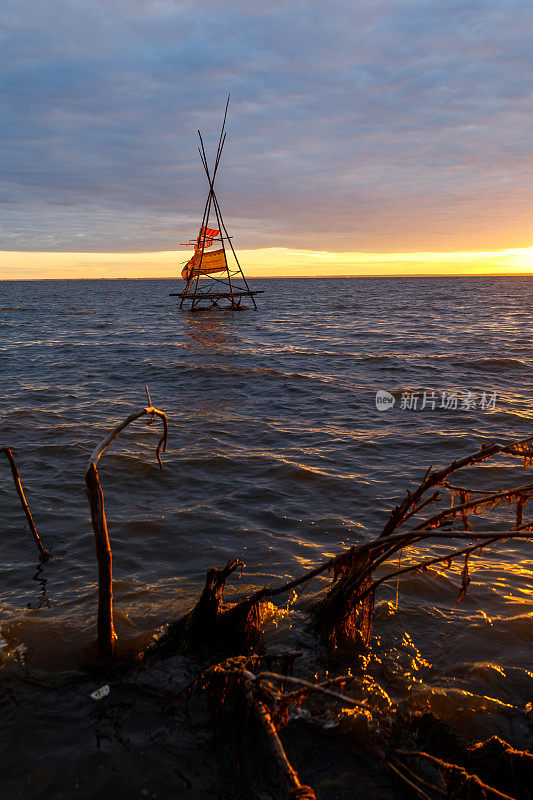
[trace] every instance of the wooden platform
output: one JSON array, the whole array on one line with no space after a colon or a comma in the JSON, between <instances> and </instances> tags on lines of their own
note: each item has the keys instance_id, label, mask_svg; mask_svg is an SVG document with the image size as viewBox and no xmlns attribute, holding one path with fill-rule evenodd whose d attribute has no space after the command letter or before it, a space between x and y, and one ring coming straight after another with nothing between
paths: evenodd
<instances>
[{"instance_id":1,"label":"wooden platform","mask_svg":"<svg viewBox=\"0 0 533 800\"><path fill-rule=\"evenodd\" d=\"M192 311L196 310L214 308L227 308L235 310L243 310L242 302L244 297L250 297L256 310L257 307L253 296L263 292L264 290L241 290L230 292L206 292L198 291L195 293L169 293L169 296L175 296L181 298L180 309L187 301L191 302L187 309ZM219 301L228 301L224 303L219 306Z\"/></svg>"},{"instance_id":2,"label":"wooden platform","mask_svg":"<svg viewBox=\"0 0 533 800\"><path fill-rule=\"evenodd\" d=\"M260 293L264 293L264 290L256 290L252 291L236 291L232 293L212 292L214 293L204 293L198 292L197 294L183 293L169 293L169 296L175 296L187 299L195 300L206 299L217 299L237 297L250 296L255 295Z\"/></svg>"}]
</instances>

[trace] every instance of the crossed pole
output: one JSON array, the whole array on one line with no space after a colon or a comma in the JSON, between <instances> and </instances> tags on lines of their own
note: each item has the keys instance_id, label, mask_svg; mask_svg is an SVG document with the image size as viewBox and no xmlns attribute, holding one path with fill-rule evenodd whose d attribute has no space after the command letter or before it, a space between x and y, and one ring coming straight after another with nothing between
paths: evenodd
<instances>
[{"instance_id":1,"label":"crossed pole","mask_svg":"<svg viewBox=\"0 0 533 800\"><path fill-rule=\"evenodd\" d=\"M200 140L199 154L209 183L209 192L205 205L202 220L201 233L197 243L201 247L200 256L191 308L195 307L206 239L206 229L212 205L213 206L217 220L228 277L232 305L234 304L233 289L228 263L224 239L228 241L239 271L252 300L255 309L257 309L256 303L244 274L222 217L221 210L214 189L214 184L226 138L225 128L230 97L228 93L223 121L219 138L212 177L211 177L201 132L197 130ZM195 276L191 275L181 299L180 309L182 306L189 288Z\"/></svg>"}]
</instances>

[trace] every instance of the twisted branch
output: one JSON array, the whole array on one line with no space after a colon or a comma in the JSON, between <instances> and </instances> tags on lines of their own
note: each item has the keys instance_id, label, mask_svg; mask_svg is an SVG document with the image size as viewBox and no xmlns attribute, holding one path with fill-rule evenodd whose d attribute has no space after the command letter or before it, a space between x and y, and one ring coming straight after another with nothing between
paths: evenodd
<instances>
[{"instance_id":1,"label":"twisted branch","mask_svg":"<svg viewBox=\"0 0 533 800\"><path fill-rule=\"evenodd\" d=\"M163 424L163 433L157 445L156 456L161 470L160 450L165 451L168 437L168 424L166 414L150 405L132 412L125 420L114 428L107 437L98 444L90 457L85 476L86 491L91 511L91 517L95 540L98 565L99 597L97 623L98 649L100 657L109 662L113 659L114 645L117 637L114 629L113 618L113 597L112 554L108 532L104 503L104 497L97 470L97 464L102 454L115 438L132 422L145 415L152 415L147 424L151 424L156 417L161 419Z\"/></svg>"}]
</instances>

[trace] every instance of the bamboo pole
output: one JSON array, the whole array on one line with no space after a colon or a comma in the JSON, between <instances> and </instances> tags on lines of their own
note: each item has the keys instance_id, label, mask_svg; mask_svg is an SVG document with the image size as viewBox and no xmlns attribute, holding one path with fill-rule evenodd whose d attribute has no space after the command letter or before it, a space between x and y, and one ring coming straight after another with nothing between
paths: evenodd
<instances>
[{"instance_id":1,"label":"bamboo pole","mask_svg":"<svg viewBox=\"0 0 533 800\"><path fill-rule=\"evenodd\" d=\"M239 261L231 240L231 237L229 237L225 224L223 220L219 205L216 196L215 196L214 200L220 214L221 224L222 222L223 229L229 242L233 255L235 259L243 280L254 305L255 310L257 310L257 305L254 298L253 294L251 291Z\"/></svg>"},{"instance_id":2,"label":"bamboo pole","mask_svg":"<svg viewBox=\"0 0 533 800\"><path fill-rule=\"evenodd\" d=\"M198 245L201 249L200 262L198 266L198 272L191 304L191 311L195 308L204 250L206 237L205 230L208 224L211 205L214 193L213 186L225 141L224 127L225 127L229 98L228 94L225 112L217 149L213 174L213 179L209 178L209 173L205 151L201 134L202 133L198 130L202 150L199 148L200 157L208 178L210 188L204 209ZM202 236L202 227L203 229L203 238L200 244L200 239ZM182 296L181 309L184 299ZM188 282L186 289L190 286ZM191 276L192 281L194 276Z\"/></svg>"},{"instance_id":3,"label":"bamboo pole","mask_svg":"<svg viewBox=\"0 0 533 800\"><path fill-rule=\"evenodd\" d=\"M206 220L204 224L207 226L209 219L209 215L211 204L215 199L214 187L214 183L226 137L224 130L229 100L229 95L226 106L226 110L217 149L213 173L213 178L210 177L209 169L203 139L200 131L198 130L201 146L199 149L201 160L209 182L208 208ZM205 227L202 245L202 250L195 289L195 296L198 288L205 245ZM230 282L230 293L233 294L224 245L223 240L221 239L229 282ZM217 214L217 223L218 221L218 212ZM194 309L194 300L192 306Z\"/></svg>"},{"instance_id":4,"label":"bamboo pole","mask_svg":"<svg viewBox=\"0 0 533 800\"><path fill-rule=\"evenodd\" d=\"M30 530L40 553L40 562L47 562L50 557L50 553L43 545L35 525L27 502L24 493L19 473L14 458L13 451L8 446L0 448L0 452L4 453L8 461L10 466L15 487L23 510L26 516Z\"/></svg>"},{"instance_id":5,"label":"bamboo pole","mask_svg":"<svg viewBox=\"0 0 533 800\"><path fill-rule=\"evenodd\" d=\"M163 425L163 433L157 445L156 456L161 470L162 466L160 451L165 452L168 434L168 423L166 414L150 405L133 412L121 423L114 428L107 437L98 444L90 457L85 476L86 491L91 511L91 518L95 539L98 570L99 595L97 621L97 635L99 656L106 662L112 662L116 635L113 622L113 592L112 555L105 512L104 497L97 470L98 461L111 442L132 422L145 415L152 415L147 424L151 424L156 417L161 418ZM150 394L146 388L148 399Z\"/></svg>"},{"instance_id":6,"label":"bamboo pole","mask_svg":"<svg viewBox=\"0 0 533 800\"><path fill-rule=\"evenodd\" d=\"M201 132L198 130L201 145L198 149L200 156L209 184L209 192L203 216L202 227L207 226L211 207L213 205L217 219L227 273L227 279L229 286L229 295L233 309L240 306L243 294L234 292L224 240L228 241L241 276L246 286L248 296L250 296L257 311L257 305L244 274L222 217L219 203L214 190L214 183L226 138L226 133L225 129L230 97L229 93L227 100L216 153L213 174L211 178L204 144ZM205 245L205 229L201 246L200 262L191 304L191 311L195 308L197 300L199 281ZM185 291L182 295L180 306L182 308L190 283L188 282ZM235 295L240 298L236 305L235 301ZM219 278L213 279L220 282Z\"/></svg>"},{"instance_id":7,"label":"bamboo pole","mask_svg":"<svg viewBox=\"0 0 533 800\"><path fill-rule=\"evenodd\" d=\"M205 204L200 229L200 233L198 239L198 245L200 244L200 240L201 230L207 226L206 214L208 214L208 204L210 201L211 193L209 193ZM185 295L188 291L189 287L193 280L193 274L188 281L183 294ZM182 309L185 298L183 295L180 304L180 309ZM199 150L201 158L203 156ZM205 241L205 231L204 233L204 243ZM203 248L202 250L202 256L203 254ZM199 135L201 133L198 131Z\"/></svg>"},{"instance_id":8,"label":"bamboo pole","mask_svg":"<svg viewBox=\"0 0 533 800\"><path fill-rule=\"evenodd\" d=\"M207 176L210 183L214 206L218 224L222 228L220 230L222 244L225 237L228 241L241 276L246 286L248 294L251 298L254 305L255 310L257 310L257 305L253 296L239 261L231 240L233 238L229 236L227 229L223 220L219 203L213 187L214 181L210 177L204 149L204 158L202 159ZM228 271L228 278L230 282L230 289L231 287L231 279L229 276L229 269ZM216 165L218 168L218 159ZM222 229L225 235L222 234Z\"/></svg>"},{"instance_id":9,"label":"bamboo pole","mask_svg":"<svg viewBox=\"0 0 533 800\"><path fill-rule=\"evenodd\" d=\"M231 298L232 308L234 304L234 295L230 272L227 258L226 249L224 243L224 238L222 237L221 226L221 220L219 214L218 208L218 204L216 199L216 195L214 195L215 201L214 206L217 219L217 223L221 234L221 241L227 272Z\"/></svg>"},{"instance_id":10,"label":"bamboo pole","mask_svg":"<svg viewBox=\"0 0 533 800\"><path fill-rule=\"evenodd\" d=\"M209 216L209 210L211 199L209 194L204 207L204 211L200 228L200 232L198 238L198 247L200 247L200 240L202 233L202 228L204 231L204 238L201 252L199 270L200 270L203 257L203 253L205 241L205 229ZM185 291L186 293L194 279L194 268L191 272L191 276L187 283ZM194 298L196 295L198 284L198 275L197 278L191 307L194 308ZM183 298L179 308L182 307L184 298ZM195 248L195 254L197 252Z\"/></svg>"},{"instance_id":11,"label":"bamboo pole","mask_svg":"<svg viewBox=\"0 0 533 800\"><path fill-rule=\"evenodd\" d=\"M200 138L202 146L204 167L211 189L211 193L213 198L216 217L220 235L225 264L226 264L227 276L229 284L232 308L234 305L233 290L224 242L224 238L222 234L221 221L219 212L217 199L214 190L214 178L211 182L203 141L200 134ZM215 166L218 167L218 163L220 156L217 151L217 158ZM222 147L225 140L225 134L222 143Z\"/></svg>"}]
</instances>

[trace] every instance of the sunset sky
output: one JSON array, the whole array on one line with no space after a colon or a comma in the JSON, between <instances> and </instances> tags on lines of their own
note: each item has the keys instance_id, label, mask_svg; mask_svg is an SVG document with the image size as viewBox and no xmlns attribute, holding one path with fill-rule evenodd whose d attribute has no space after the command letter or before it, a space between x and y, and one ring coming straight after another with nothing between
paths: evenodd
<instances>
[{"instance_id":1,"label":"sunset sky","mask_svg":"<svg viewBox=\"0 0 533 800\"><path fill-rule=\"evenodd\" d=\"M227 92L231 92L228 138L216 186L227 225L250 275L314 275L533 272L532 182L533 174L533 17L528 0L379 0L259 3L230 1L105 0L4 0L0 11L1 37L0 278L152 276L174 276L189 253L177 244L196 236L207 187L197 150L197 127L202 130L213 155Z\"/></svg>"}]
</instances>

